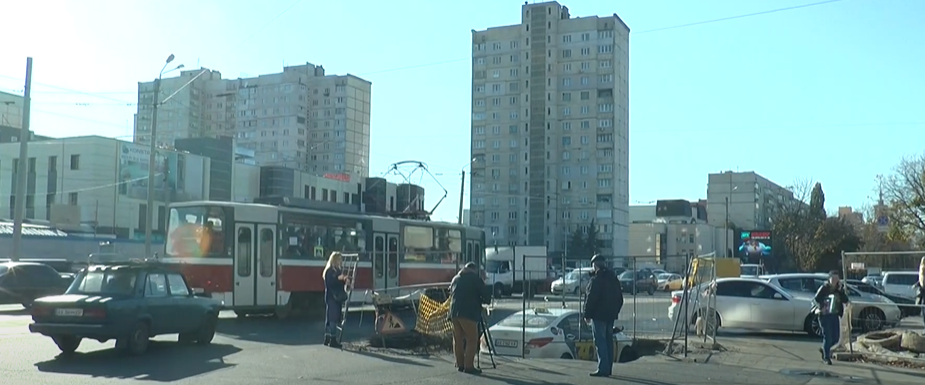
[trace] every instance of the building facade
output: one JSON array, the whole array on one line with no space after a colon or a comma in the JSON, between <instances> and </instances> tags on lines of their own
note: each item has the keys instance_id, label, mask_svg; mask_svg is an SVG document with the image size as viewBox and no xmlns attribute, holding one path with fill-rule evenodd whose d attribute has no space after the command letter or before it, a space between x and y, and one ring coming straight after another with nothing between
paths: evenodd
<instances>
[{"instance_id":1,"label":"building facade","mask_svg":"<svg viewBox=\"0 0 925 385\"><path fill-rule=\"evenodd\" d=\"M744 230L770 230L772 219L777 208L784 204L792 203L795 199L793 192L769 180L754 172L737 172L728 171L720 173L708 174L707 205L709 223L715 226L721 227L725 225L727 218L730 224Z\"/></svg>"},{"instance_id":2,"label":"building facade","mask_svg":"<svg viewBox=\"0 0 925 385\"><path fill-rule=\"evenodd\" d=\"M368 175L370 136L370 111L371 83L352 75L326 75L323 67L309 64L283 67L283 72L242 79L223 79L219 72L207 69L184 71L177 77L162 79L159 100L175 95L158 109L157 141L160 145L173 146L176 139L227 136L235 138L239 146L253 150L256 164L288 167L318 174L344 174L365 179ZM138 109L135 119L135 142L150 143L154 99L154 81L138 84Z\"/></svg>"},{"instance_id":3,"label":"building facade","mask_svg":"<svg viewBox=\"0 0 925 385\"><path fill-rule=\"evenodd\" d=\"M516 245L546 245L552 253L564 251L569 235L577 229L587 229L593 223L599 227L599 241L603 253L620 257L628 254L628 109L629 29L617 15L572 18L567 8L555 1L522 5L521 23L472 32L472 90L471 153L473 158L470 206L472 225L486 228L489 243Z\"/></svg>"},{"instance_id":4,"label":"building facade","mask_svg":"<svg viewBox=\"0 0 925 385\"><path fill-rule=\"evenodd\" d=\"M106 234L121 238L142 239L147 225L146 213L149 154L147 146L98 136L83 136L30 142L28 152L25 218L49 222L64 231L84 231L87 227L97 234ZM165 206L169 201L201 200L206 198L209 188L210 159L200 156L172 151L159 151L156 168L155 197L156 206L153 231L159 239L165 228ZM18 143L1 143L0 148L0 196L9 197L0 203L0 215L13 218L18 163Z\"/></svg>"},{"instance_id":5,"label":"building facade","mask_svg":"<svg viewBox=\"0 0 925 385\"><path fill-rule=\"evenodd\" d=\"M734 242L732 230L710 224L705 201L667 200L659 200L656 205L630 206L631 220L629 234L629 243L630 255L634 257L630 263L641 264L654 264L670 271L683 273L688 255L707 255L713 253L720 257L733 255Z\"/></svg>"}]
</instances>

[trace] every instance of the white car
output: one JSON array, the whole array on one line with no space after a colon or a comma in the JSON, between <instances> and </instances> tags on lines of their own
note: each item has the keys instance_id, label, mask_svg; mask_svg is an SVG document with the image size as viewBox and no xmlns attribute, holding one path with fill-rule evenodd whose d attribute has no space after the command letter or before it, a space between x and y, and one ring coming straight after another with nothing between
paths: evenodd
<instances>
[{"instance_id":1,"label":"white car","mask_svg":"<svg viewBox=\"0 0 925 385\"><path fill-rule=\"evenodd\" d=\"M885 292L889 294L901 296L914 299L917 293L913 286L918 280L918 271L889 271L882 274L881 288Z\"/></svg>"},{"instance_id":2,"label":"white car","mask_svg":"<svg viewBox=\"0 0 925 385\"><path fill-rule=\"evenodd\" d=\"M554 280L551 284L551 292L555 294L564 293L577 295L585 291L590 279L591 268L579 268L569 272L563 277Z\"/></svg>"},{"instance_id":3,"label":"white car","mask_svg":"<svg viewBox=\"0 0 925 385\"><path fill-rule=\"evenodd\" d=\"M847 285L849 299L853 304L851 308L851 317L853 325L859 327L865 332L881 330L885 328L892 327L900 323L902 318L902 311L894 302L880 295L862 292L851 285ZM761 278L786 290L796 296L804 297L811 301L817 291L828 279L828 274L808 273L794 273L763 276Z\"/></svg>"},{"instance_id":4,"label":"white car","mask_svg":"<svg viewBox=\"0 0 925 385\"><path fill-rule=\"evenodd\" d=\"M817 318L812 312L812 300L801 296L794 296L782 288L767 281L757 278L720 278L715 281L715 313L718 327L738 329L765 330L803 331L813 335L821 336L821 331L818 327ZM713 286L712 282L695 286L689 299L689 319L693 325L698 316L706 313L708 306L707 289ZM673 291L672 302L668 310L669 316L672 320L681 310L682 291ZM695 300L695 295L700 296L699 300Z\"/></svg>"},{"instance_id":5,"label":"white car","mask_svg":"<svg viewBox=\"0 0 925 385\"><path fill-rule=\"evenodd\" d=\"M583 357L579 352L579 345L587 345L593 340L590 326L583 321L579 310L555 308L538 308L513 314L489 328L489 333L494 343L495 354L520 357L522 348L526 358L552 358L573 359ZM632 355L632 339L621 332L613 334L617 346L615 352L617 362L622 362L619 357ZM484 337L481 340L481 353L489 353L489 348Z\"/></svg>"}]
</instances>

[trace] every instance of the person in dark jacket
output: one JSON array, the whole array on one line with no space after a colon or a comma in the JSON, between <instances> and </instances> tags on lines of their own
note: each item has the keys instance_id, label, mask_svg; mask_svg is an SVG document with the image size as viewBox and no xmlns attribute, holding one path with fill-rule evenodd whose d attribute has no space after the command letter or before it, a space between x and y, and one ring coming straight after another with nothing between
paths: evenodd
<instances>
[{"instance_id":1,"label":"person in dark jacket","mask_svg":"<svg viewBox=\"0 0 925 385\"><path fill-rule=\"evenodd\" d=\"M491 299L484 282L479 275L476 264L470 262L453 278L450 287L451 302L450 307L450 316L453 327L454 349L457 369L462 372L474 374L481 373L474 365L475 357L478 352L479 344L479 322L482 318L482 305L490 303Z\"/></svg>"},{"instance_id":2,"label":"person in dark jacket","mask_svg":"<svg viewBox=\"0 0 925 385\"><path fill-rule=\"evenodd\" d=\"M332 252L323 271L323 276L325 291L325 332L324 345L340 349L341 345L337 339L338 335L337 331L340 326L343 315L343 307L344 303L347 299L345 285L349 283L349 277L343 274L342 263L342 255L338 252Z\"/></svg>"},{"instance_id":3,"label":"person in dark jacket","mask_svg":"<svg viewBox=\"0 0 925 385\"><path fill-rule=\"evenodd\" d=\"M593 270L591 274L592 277L587 289L587 297L584 310L584 320L591 324L595 348L598 360L598 369L589 375L596 377L609 377L612 373L614 357L614 350L613 327L621 309L623 300L621 294L617 299L619 282L614 273L607 265L606 259L598 254L591 258Z\"/></svg>"},{"instance_id":4,"label":"person in dark jacket","mask_svg":"<svg viewBox=\"0 0 925 385\"><path fill-rule=\"evenodd\" d=\"M840 280L840 274L836 271L830 271L828 282L819 288L814 298L814 304L817 310L818 316L818 320L823 336L822 346L820 349L822 359L826 364L831 365L831 348L839 342L841 330L840 319L844 314L845 306L849 303L849 299L846 293L844 285Z\"/></svg>"}]
</instances>

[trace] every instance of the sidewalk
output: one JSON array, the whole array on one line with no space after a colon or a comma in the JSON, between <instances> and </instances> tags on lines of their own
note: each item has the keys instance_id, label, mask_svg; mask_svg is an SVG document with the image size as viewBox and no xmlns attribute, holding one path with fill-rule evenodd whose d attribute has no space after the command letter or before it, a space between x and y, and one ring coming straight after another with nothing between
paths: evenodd
<instances>
[{"instance_id":1,"label":"sidewalk","mask_svg":"<svg viewBox=\"0 0 925 385\"><path fill-rule=\"evenodd\" d=\"M708 363L773 373L784 371L806 371L827 372L843 378L856 378L855 382L881 384L922 384L925 380L925 372L864 363L835 361L831 366L822 363L816 345L809 349L795 349L785 340L777 341L766 338L747 341L724 339L718 336L718 341L727 351L708 357L704 355L689 356L699 362L708 361Z\"/></svg>"}]
</instances>

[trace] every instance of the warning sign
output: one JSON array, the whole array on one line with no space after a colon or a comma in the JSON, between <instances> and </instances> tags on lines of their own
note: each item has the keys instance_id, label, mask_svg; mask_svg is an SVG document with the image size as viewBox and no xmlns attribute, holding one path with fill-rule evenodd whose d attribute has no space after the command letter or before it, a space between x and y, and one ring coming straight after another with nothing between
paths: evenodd
<instances>
[{"instance_id":1,"label":"warning sign","mask_svg":"<svg viewBox=\"0 0 925 385\"><path fill-rule=\"evenodd\" d=\"M377 321L378 325L378 329L380 334L391 334L400 333L406 331L404 324L399 317L397 317L390 312L381 315Z\"/></svg>"}]
</instances>

